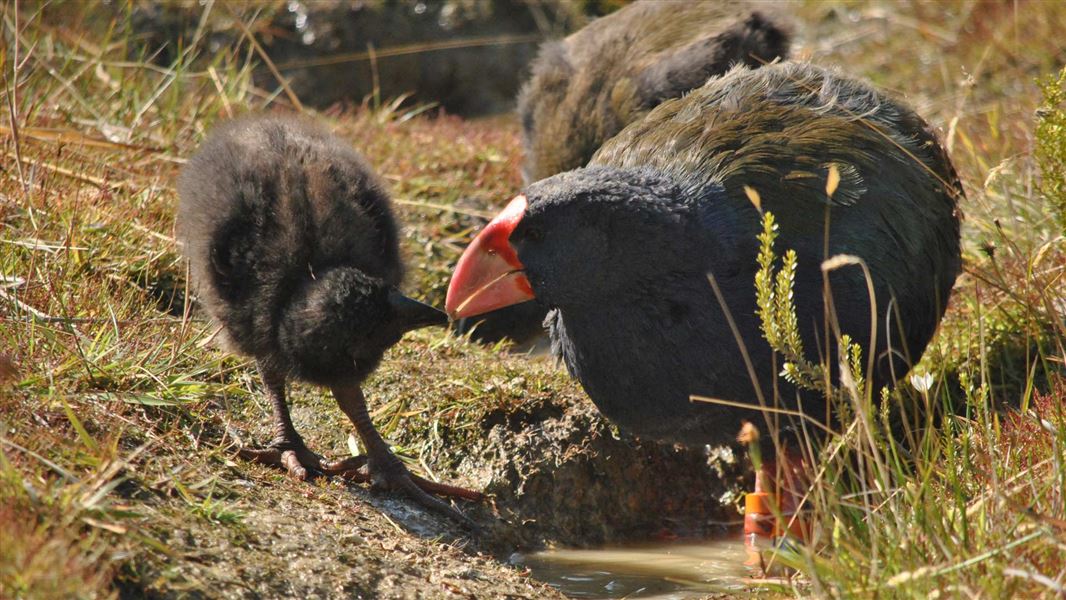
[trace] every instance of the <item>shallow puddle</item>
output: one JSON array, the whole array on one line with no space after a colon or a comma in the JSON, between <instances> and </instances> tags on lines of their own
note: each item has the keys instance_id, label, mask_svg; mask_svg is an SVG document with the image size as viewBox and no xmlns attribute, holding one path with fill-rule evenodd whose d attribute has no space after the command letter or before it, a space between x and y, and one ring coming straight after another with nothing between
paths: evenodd
<instances>
[{"instance_id":1,"label":"shallow puddle","mask_svg":"<svg viewBox=\"0 0 1066 600\"><path fill-rule=\"evenodd\" d=\"M639 598L683 599L696 597L715 592L735 592L743 590L750 575L744 565L746 556L744 547L739 534L728 539L584 550L555 549L528 554L517 554L511 559L514 564L529 568L533 577L550 585L569 597L594 599Z\"/></svg>"}]
</instances>

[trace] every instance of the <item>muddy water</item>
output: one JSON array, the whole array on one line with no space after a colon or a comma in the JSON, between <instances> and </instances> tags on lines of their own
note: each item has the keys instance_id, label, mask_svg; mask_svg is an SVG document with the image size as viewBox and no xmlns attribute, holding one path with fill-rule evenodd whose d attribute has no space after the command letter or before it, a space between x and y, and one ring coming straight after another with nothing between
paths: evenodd
<instances>
[{"instance_id":1,"label":"muddy water","mask_svg":"<svg viewBox=\"0 0 1066 600\"><path fill-rule=\"evenodd\" d=\"M746 555L739 534L717 540L583 550L553 549L530 554L517 554L511 559L515 564L529 568L533 577L550 585L569 597L594 599L641 598L683 599L701 597L709 593L727 593L742 591L749 574L744 565Z\"/></svg>"}]
</instances>

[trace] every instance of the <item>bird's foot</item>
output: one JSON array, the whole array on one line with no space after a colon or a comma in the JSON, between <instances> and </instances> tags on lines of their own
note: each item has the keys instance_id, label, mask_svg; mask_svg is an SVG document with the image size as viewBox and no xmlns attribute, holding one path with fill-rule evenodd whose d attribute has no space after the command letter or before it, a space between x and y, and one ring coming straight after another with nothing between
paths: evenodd
<instances>
[{"instance_id":1,"label":"bird's foot","mask_svg":"<svg viewBox=\"0 0 1066 600\"><path fill-rule=\"evenodd\" d=\"M369 480L373 488L390 491L402 491L423 507L458 523L471 530L476 530L477 526L469 519L450 505L430 495L431 494L477 502L484 498L482 493L455 486L434 482L421 477L410 472L397 457L390 452L386 451L376 456L370 456L367 461L367 473L361 473L364 478L358 479L345 475L350 479L364 482Z\"/></svg>"},{"instance_id":2,"label":"bird's foot","mask_svg":"<svg viewBox=\"0 0 1066 600\"><path fill-rule=\"evenodd\" d=\"M323 471L323 467L326 463L321 456L308 449L299 436L278 436L268 446L261 448L242 447L238 451L238 455L243 459L262 464L284 468L292 477L303 481L307 480L313 471Z\"/></svg>"}]
</instances>

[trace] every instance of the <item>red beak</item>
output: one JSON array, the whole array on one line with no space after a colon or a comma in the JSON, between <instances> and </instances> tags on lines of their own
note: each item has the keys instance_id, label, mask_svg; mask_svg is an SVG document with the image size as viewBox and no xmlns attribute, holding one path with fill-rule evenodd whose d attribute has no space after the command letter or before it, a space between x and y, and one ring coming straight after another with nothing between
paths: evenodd
<instances>
[{"instance_id":1,"label":"red beak","mask_svg":"<svg viewBox=\"0 0 1066 600\"><path fill-rule=\"evenodd\" d=\"M446 300L446 312L454 319L473 316L533 299L534 293L528 280L522 271L524 268L508 238L524 216L528 201L524 195L519 195L477 235L464 252L457 265L450 283Z\"/></svg>"}]
</instances>

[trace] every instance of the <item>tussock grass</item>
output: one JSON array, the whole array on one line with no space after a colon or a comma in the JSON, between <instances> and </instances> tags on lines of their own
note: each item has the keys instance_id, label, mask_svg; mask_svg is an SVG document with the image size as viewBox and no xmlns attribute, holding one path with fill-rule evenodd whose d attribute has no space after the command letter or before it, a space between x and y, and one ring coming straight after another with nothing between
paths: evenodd
<instances>
[{"instance_id":1,"label":"tussock grass","mask_svg":"<svg viewBox=\"0 0 1066 600\"><path fill-rule=\"evenodd\" d=\"M1066 236L1066 66L1056 75L1049 75L1039 81L1044 101L1037 113L1036 144L1035 154L1042 176L1040 184L1041 192L1057 215L1059 225Z\"/></svg>"},{"instance_id":2,"label":"tussock grass","mask_svg":"<svg viewBox=\"0 0 1066 600\"><path fill-rule=\"evenodd\" d=\"M811 533L806 545L789 545L774 558L806 575L792 585L791 592L833 597L938 595L949 589L952 596L973 593L999 597L1036 596L1061 593L1066 564L1062 540L1066 532L1064 482L1066 475L1066 380L1053 355L1036 355L1021 397L993 394L986 360L981 356L979 365L949 372L945 364L921 363L905 384L893 390L871 391L861 350L843 334L839 341L840 386L826 383L830 364L815 365L803 360L796 348L798 333L791 306L790 254L775 275L773 268L774 221L768 212L764 222L759 283L760 315L768 341L783 355L782 375L801 387L825 394L841 422L823 438L807 440L806 454L811 457L809 492ZM1061 353L1063 336L1051 333ZM848 261L831 258L823 268ZM976 326L980 337L983 317L978 315Z\"/></svg>"},{"instance_id":3,"label":"tussock grass","mask_svg":"<svg viewBox=\"0 0 1066 600\"><path fill-rule=\"evenodd\" d=\"M122 589L139 595L202 589L203 581L182 566L225 554L206 546L192 559L177 548L180 535L220 534L236 548L246 543L255 501L224 474L235 469L229 450L237 437L262 435L263 410L250 364L206 345L213 332L196 314L173 236L174 174L214 121L249 110L293 110L283 86L260 90L252 84L249 41L209 54L200 39L178 50L168 66L150 63L125 29L129 14L87 3L3 5L0 14L0 113L0 538L0 597L110 597ZM1066 6L1055 2L859 5L815 2L788 6L805 25L803 52L906 94L943 132L967 189L966 269L940 333L920 367L933 384L897 390L893 404L940 407L941 421L916 423L906 448L894 446L878 406L860 404L866 418L839 438L812 497L820 525L808 550L791 557L802 576L779 592L839 596L1052 595L1066 583L1063 404L1064 287L1062 227L1054 219L1054 164L1061 164L1061 129L1037 129L1033 112L1044 103L1035 80L1053 81L1064 58L1056 44L1066 26ZM516 125L507 119L468 122L385 100L376 108L338 109L319 115L363 152L391 186L403 222L411 292L441 304L448 272L471 233L520 186ZM438 425L474 436L479 417L528 397L574 392L558 373L514 363L440 335L420 334L392 351L367 391L384 434L404 437L406 455L429 468L448 468L463 434L445 440ZM301 388L293 398L304 429L324 451L343 449L347 432L332 419L334 408L322 394ZM430 361L442 361L452 376L437 382L411 376ZM282 477L248 467L261 495ZM307 496L338 504L322 487L309 487Z\"/></svg>"},{"instance_id":4,"label":"tussock grass","mask_svg":"<svg viewBox=\"0 0 1066 600\"><path fill-rule=\"evenodd\" d=\"M774 559L796 569L797 578L765 586L784 593L830 597L1058 597L1066 591L1066 409L1066 277L1066 247L1060 221L1063 133L1061 59L1033 38L1015 32L1066 20L1061 8L1037 3L1033 12L1013 11L986 3L948 7L914 6L908 16L868 6L841 12L886 49L850 63L848 68L881 66L871 77L886 86L906 89L908 95L930 94L918 109L946 127L945 137L967 189L964 228L964 269L941 329L915 371L896 390L871 390L864 384L865 360L844 338L840 359L841 387L820 384L830 367L794 360L793 322L778 300L790 294L788 254L779 270L773 271L772 220L761 239L766 255L759 284L761 313L770 341L781 353L786 377L827 394L845 420L823 442L811 442L811 536L807 545L791 545ZM935 80L911 69L922 62L962 73L962 78L938 91ZM940 40L928 45L878 36L876 31L893 22L923 38ZM936 23L956 26L955 31L924 19L937 12ZM985 45L963 46L980 34Z\"/></svg>"},{"instance_id":5,"label":"tussock grass","mask_svg":"<svg viewBox=\"0 0 1066 600\"><path fill-rule=\"evenodd\" d=\"M246 525L246 497L220 476L235 465L230 459L235 440L259 435L266 414L250 364L211 347L212 330L197 314L173 234L174 175L215 121L253 110L291 110L282 86L267 91L253 87L248 42L212 55L198 42L176 51L174 63L160 66L146 59L128 29L128 7L110 8L86 3L5 5L0 23L4 119L0 135L0 351L0 561L0 596L29 598L110 597L120 588L136 594L202 588L202 581L180 567L171 539L184 529L197 538L220 526L239 545ZM442 304L448 268L494 201L503 202L519 182L514 126L508 122L472 125L419 107L401 110L397 102L335 111L321 116L358 147L390 184L406 229L404 242L414 294ZM438 410L409 415L402 394L431 396L434 383L390 391L388 361L369 391L383 434L396 433L400 422L422 420L425 432L441 419L472 419L500 402L498 393L474 393L461 386ZM323 416L303 429L326 451L342 448L345 432L328 397L297 386L292 402L320 410ZM400 350L400 365L424 361L430 348L464 359L472 351L449 352L438 335L422 335ZM439 435L399 449L426 466L445 453ZM503 369L475 349L472 358L487 378Z\"/></svg>"}]
</instances>

